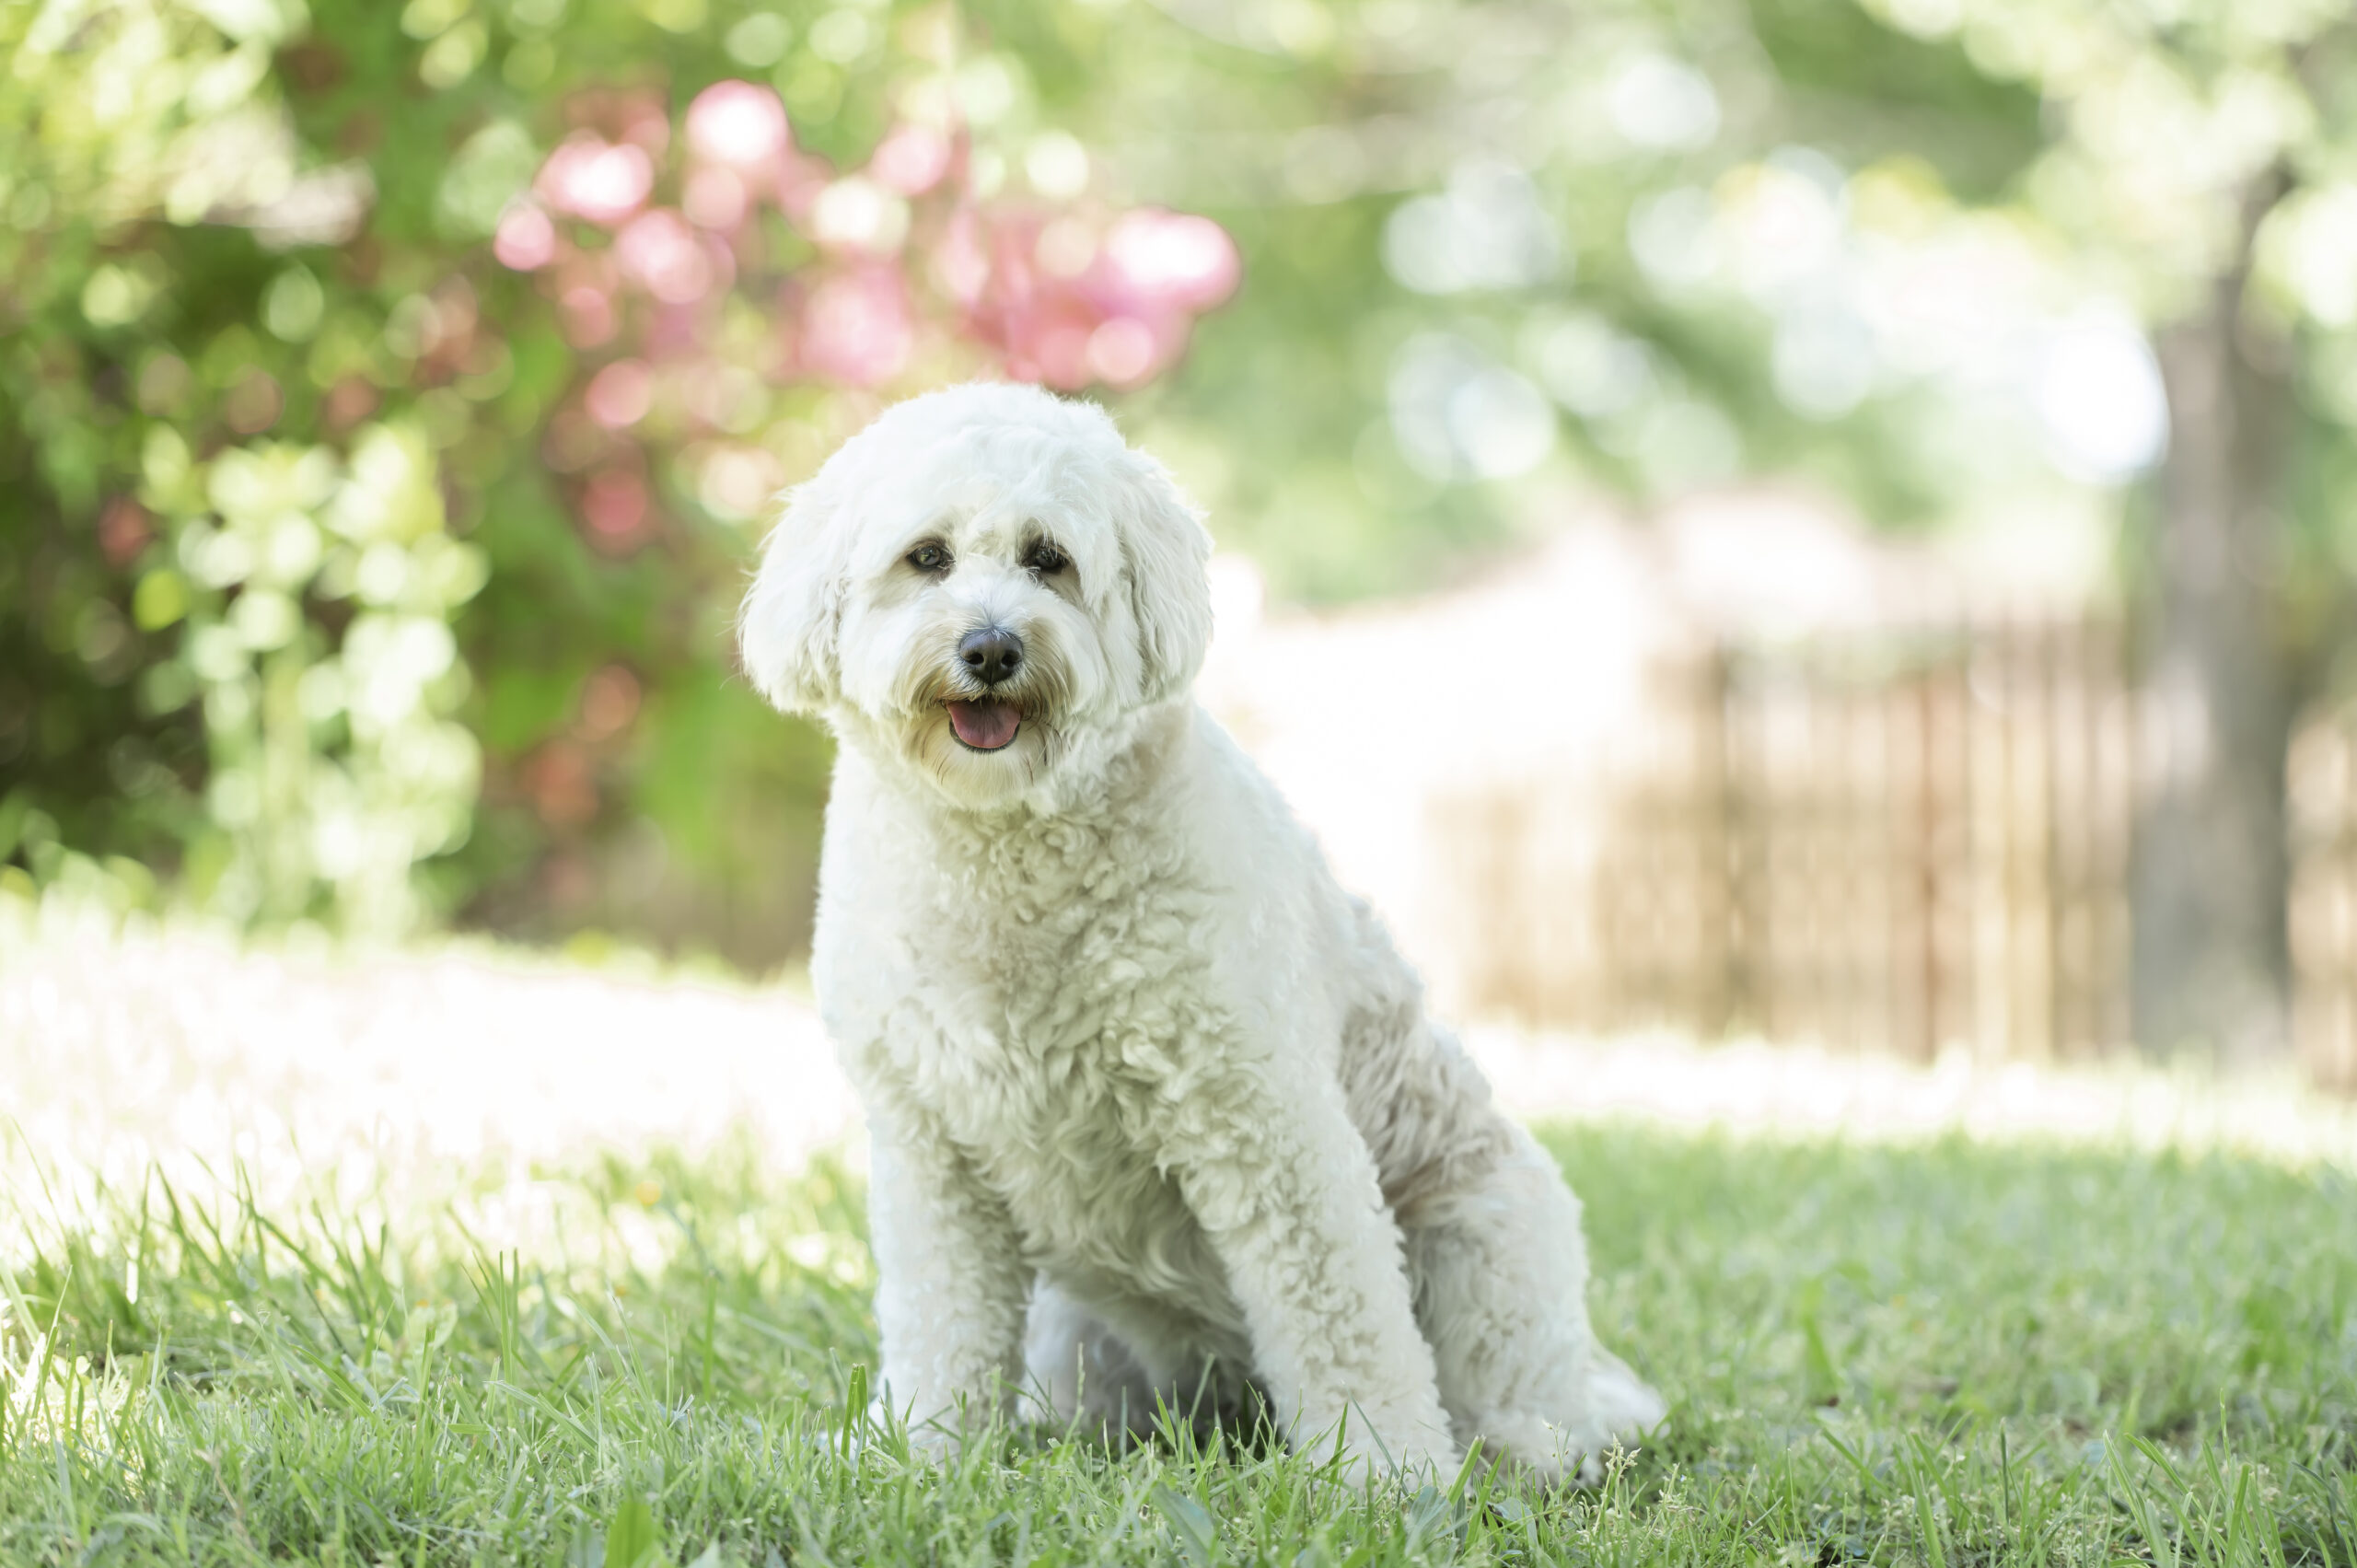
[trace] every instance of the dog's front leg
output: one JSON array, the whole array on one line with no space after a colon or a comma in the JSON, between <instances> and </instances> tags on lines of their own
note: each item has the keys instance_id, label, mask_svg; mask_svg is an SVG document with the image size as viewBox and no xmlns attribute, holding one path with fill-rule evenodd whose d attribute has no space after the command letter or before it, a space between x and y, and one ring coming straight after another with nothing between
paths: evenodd
<instances>
[{"instance_id":1,"label":"dog's front leg","mask_svg":"<svg viewBox=\"0 0 2357 1568\"><path fill-rule=\"evenodd\" d=\"M1255 1373L1274 1400L1290 1442L1306 1450L1343 1432L1346 1451L1360 1460L1414 1470L1454 1467L1457 1455L1437 1389L1434 1356L1416 1322L1398 1230L1382 1199L1374 1161L1335 1096L1306 1084L1279 1085L1239 1072L1222 1086L1217 1118L1189 1117L1186 1132L1170 1138L1166 1157L1191 1210L1203 1225L1243 1309L1253 1345Z\"/></svg>"},{"instance_id":2,"label":"dog's front leg","mask_svg":"<svg viewBox=\"0 0 2357 1568\"><path fill-rule=\"evenodd\" d=\"M1020 1350L1031 1278L1007 1212L946 1137L913 1118L876 1118L872 1124L869 1228L879 1275L876 1307L882 1337L883 1399L910 1422L912 1445L937 1452L952 1450L961 1436L1004 1409L1020 1376Z\"/></svg>"}]
</instances>

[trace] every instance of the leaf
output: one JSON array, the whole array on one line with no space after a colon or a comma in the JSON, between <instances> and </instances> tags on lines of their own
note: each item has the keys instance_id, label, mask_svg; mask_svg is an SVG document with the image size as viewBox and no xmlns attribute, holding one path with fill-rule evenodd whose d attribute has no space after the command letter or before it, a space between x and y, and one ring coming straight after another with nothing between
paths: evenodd
<instances>
[{"instance_id":1,"label":"leaf","mask_svg":"<svg viewBox=\"0 0 2357 1568\"><path fill-rule=\"evenodd\" d=\"M627 1497L619 1504L606 1532L605 1568L635 1568L654 1555L657 1539L656 1521L650 1505L644 1498Z\"/></svg>"},{"instance_id":2,"label":"leaf","mask_svg":"<svg viewBox=\"0 0 2357 1568\"><path fill-rule=\"evenodd\" d=\"M1830 1406L1839 1402L1841 1381L1837 1366L1830 1353L1820 1324L1826 1281L1822 1275L1806 1282L1798 1292L1794 1309L1803 1335L1805 1389L1809 1403Z\"/></svg>"},{"instance_id":3,"label":"leaf","mask_svg":"<svg viewBox=\"0 0 2357 1568\"><path fill-rule=\"evenodd\" d=\"M1209 1512L1197 1501L1178 1493L1166 1484L1157 1484L1151 1497L1168 1520L1179 1540L1180 1551L1192 1568L1209 1568L1220 1559L1216 1529Z\"/></svg>"},{"instance_id":4,"label":"leaf","mask_svg":"<svg viewBox=\"0 0 2357 1568\"><path fill-rule=\"evenodd\" d=\"M842 1428L840 1435L842 1451L847 1455L853 1453L858 1441L865 1432L868 1415L869 1394L867 1370L864 1363L854 1363L849 1376Z\"/></svg>"},{"instance_id":5,"label":"leaf","mask_svg":"<svg viewBox=\"0 0 2357 1568\"><path fill-rule=\"evenodd\" d=\"M1404 1508L1404 1525L1412 1549L1418 1550L1445 1537L1462 1546L1469 1526L1469 1513L1457 1498L1429 1484L1421 1487Z\"/></svg>"}]
</instances>

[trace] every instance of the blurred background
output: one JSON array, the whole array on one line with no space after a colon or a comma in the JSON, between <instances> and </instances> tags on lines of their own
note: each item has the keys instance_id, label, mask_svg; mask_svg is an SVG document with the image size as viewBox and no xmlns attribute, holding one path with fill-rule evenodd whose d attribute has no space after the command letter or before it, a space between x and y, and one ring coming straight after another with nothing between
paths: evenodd
<instances>
[{"instance_id":1,"label":"blurred background","mask_svg":"<svg viewBox=\"0 0 2357 1568\"><path fill-rule=\"evenodd\" d=\"M0 0L0 900L59 900L301 944L476 932L591 960L619 950L763 977L806 950L828 742L767 711L734 670L730 619L773 497L890 400L957 378L1013 375L1104 400L1210 510L1221 628L1202 691L1390 918L1450 1010L1550 1032L1759 1038L1922 1059L2212 1058L2357 1086L2357 32L2329 0Z\"/></svg>"}]
</instances>

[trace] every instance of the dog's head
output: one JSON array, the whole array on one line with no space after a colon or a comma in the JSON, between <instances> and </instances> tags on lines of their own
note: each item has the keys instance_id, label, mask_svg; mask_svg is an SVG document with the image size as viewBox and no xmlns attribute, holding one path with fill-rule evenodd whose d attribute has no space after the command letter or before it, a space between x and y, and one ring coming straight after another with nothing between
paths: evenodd
<instances>
[{"instance_id":1,"label":"dog's head","mask_svg":"<svg viewBox=\"0 0 2357 1568\"><path fill-rule=\"evenodd\" d=\"M742 610L744 664L760 689L783 710L824 715L850 738L888 748L962 803L985 806L1028 791L1129 714L1185 690L1201 664L1209 636L1208 538L1196 513L1158 462L1128 447L1104 412L1028 386L977 383L897 404L845 445L788 498Z\"/></svg>"}]
</instances>

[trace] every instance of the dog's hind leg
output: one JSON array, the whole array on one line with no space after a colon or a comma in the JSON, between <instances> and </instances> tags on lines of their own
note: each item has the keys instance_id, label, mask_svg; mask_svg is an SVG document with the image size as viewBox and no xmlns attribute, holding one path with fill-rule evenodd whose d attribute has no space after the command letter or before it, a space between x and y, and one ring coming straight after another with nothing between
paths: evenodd
<instances>
[{"instance_id":1,"label":"dog's hind leg","mask_svg":"<svg viewBox=\"0 0 2357 1568\"><path fill-rule=\"evenodd\" d=\"M1043 1276L1037 1281L1029 1305L1025 1340L1028 1399L1042 1420L1121 1441L1142 1438L1152 1431L1157 1409L1155 1382L1132 1350L1101 1318Z\"/></svg>"},{"instance_id":2,"label":"dog's hind leg","mask_svg":"<svg viewBox=\"0 0 2357 1568\"><path fill-rule=\"evenodd\" d=\"M1480 1441L1485 1456L1517 1463L1548 1479L1595 1479L1597 1457L1616 1441L1632 1443L1666 1413L1660 1397L1594 1340L1585 1306L1586 1263L1579 1205L1555 1165L1527 1134L1516 1131L1512 1153L1462 1187L1419 1201L1402 1228L1418 1321L1434 1350L1440 1395L1460 1445Z\"/></svg>"}]
</instances>

